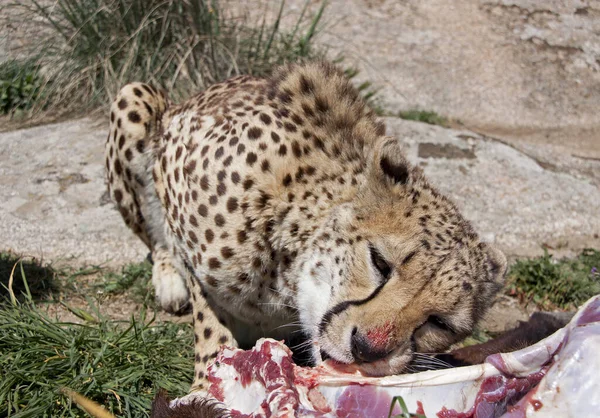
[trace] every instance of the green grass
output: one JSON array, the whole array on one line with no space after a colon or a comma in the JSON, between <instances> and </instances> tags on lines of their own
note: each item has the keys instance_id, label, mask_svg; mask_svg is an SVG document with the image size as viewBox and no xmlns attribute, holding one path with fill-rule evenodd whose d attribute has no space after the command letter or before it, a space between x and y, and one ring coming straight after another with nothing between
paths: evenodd
<instances>
[{"instance_id":1,"label":"green grass","mask_svg":"<svg viewBox=\"0 0 600 418\"><path fill-rule=\"evenodd\" d=\"M294 24L283 29L284 1L276 11L272 22L233 13L225 7L226 2L215 0L182 1L178 0L58 0L51 2L41 2L37 0L9 0L0 5L0 13L4 10L15 16L15 25L35 21L41 37L26 52L31 56L38 57L36 64L43 68L44 80L39 94L32 98L38 108L43 105L53 108L87 109L106 105L122 85L132 81L146 81L165 88L174 100L178 101L214 83L238 74L268 75L277 64L323 57L324 52L312 44L319 30L327 1L323 1L313 17L308 16L308 0Z\"/></svg>"},{"instance_id":2,"label":"green grass","mask_svg":"<svg viewBox=\"0 0 600 418\"><path fill-rule=\"evenodd\" d=\"M448 121L445 117L441 116L436 113L431 111L415 110L409 110L407 111L402 111L398 113L398 116L403 119L421 122L433 125L446 126L448 125Z\"/></svg>"},{"instance_id":3,"label":"green grass","mask_svg":"<svg viewBox=\"0 0 600 418\"><path fill-rule=\"evenodd\" d=\"M105 273L101 279L93 285L97 290L109 295L120 294L128 291L128 296L132 298L135 302L139 302L145 305L154 307L154 292L151 284L152 270L152 265L147 261L140 263L135 263L129 264L122 268L121 273L111 272Z\"/></svg>"},{"instance_id":4,"label":"green grass","mask_svg":"<svg viewBox=\"0 0 600 418\"><path fill-rule=\"evenodd\" d=\"M74 390L104 406L119 416L148 416L151 401L159 388L165 388L173 397L186 394L192 379L192 325L167 323L153 326L153 318L148 319L145 307L137 317L124 322L110 320L100 315L92 301L89 310L71 309L84 323L61 322L51 319L36 306L26 281L23 286L25 296L22 302L5 298L0 304L0 368L2 375L0 382L0 417L65 417L86 416L59 391L64 387Z\"/></svg>"},{"instance_id":5,"label":"green grass","mask_svg":"<svg viewBox=\"0 0 600 418\"><path fill-rule=\"evenodd\" d=\"M472 334L467 337L459 344L463 347L480 344L484 343L490 340L495 337L495 334L491 333L487 330L476 327L473 331Z\"/></svg>"},{"instance_id":6,"label":"green grass","mask_svg":"<svg viewBox=\"0 0 600 418\"><path fill-rule=\"evenodd\" d=\"M392 401L388 415L388 418L426 418L426 416L422 414L413 413L409 412L408 408L402 396L394 396ZM397 403L401 410L400 414L393 415L395 404Z\"/></svg>"},{"instance_id":7,"label":"green grass","mask_svg":"<svg viewBox=\"0 0 600 418\"><path fill-rule=\"evenodd\" d=\"M507 289L510 294L518 296L523 302L532 302L544 309L574 309L596 294L600 293L600 251L593 249L585 249L576 259L566 259L556 260L546 250L544 255L533 259L519 260L511 267L508 276L508 284Z\"/></svg>"},{"instance_id":8,"label":"green grass","mask_svg":"<svg viewBox=\"0 0 600 418\"><path fill-rule=\"evenodd\" d=\"M22 301L26 293L24 283L27 282L33 300L50 302L62 295L89 295L90 291L107 296L122 294L127 292L129 298L148 307L154 307L154 292L151 284L152 266L150 262L132 263L125 266L118 272L103 268L99 266L92 266L80 268L73 268L67 267L56 269L52 266L32 257L23 257L7 252L0 252L0 297L8 295L9 279L13 275L12 286L13 293L17 299ZM86 276L93 276L91 280L81 280Z\"/></svg>"}]
</instances>

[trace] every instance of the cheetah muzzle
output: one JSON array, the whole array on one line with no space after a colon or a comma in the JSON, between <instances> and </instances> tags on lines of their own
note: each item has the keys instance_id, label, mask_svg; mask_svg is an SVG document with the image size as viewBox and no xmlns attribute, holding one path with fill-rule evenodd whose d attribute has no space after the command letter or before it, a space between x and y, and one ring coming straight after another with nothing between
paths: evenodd
<instances>
[{"instance_id":1,"label":"cheetah muzzle","mask_svg":"<svg viewBox=\"0 0 600 418\"><path fill-rule=\"evenodd\" d=\"M106 146L107 181L110 194L128 227L150 248L154 262L153 281L161 307L177 312L191 300L194 318L195 342L195 377L192 390L206 390L206 366L223 345L247 347L263 336L301 342L295 347L317 361L322 353L342 363L356 363L366 374L383 375L401 372L416 352L427 353L439 352L470 333L501 285L506 268L505 256L481 240L452 203L429 184L424 175L404 158L399 140L386 136L384 127L338 68L321 62L285 66L266 79L243 76L219 83L179 105L171 104L164 93L144 83L129 84L120 91L111 108L111 127Z\"/></svg>"}]
</instances>

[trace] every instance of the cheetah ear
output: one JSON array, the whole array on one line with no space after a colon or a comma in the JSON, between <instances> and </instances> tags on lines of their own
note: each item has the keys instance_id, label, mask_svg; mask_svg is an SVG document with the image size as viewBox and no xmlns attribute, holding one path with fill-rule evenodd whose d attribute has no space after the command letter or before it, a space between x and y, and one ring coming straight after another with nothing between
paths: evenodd
<instances>
[{"instance_id":1,"label":"cheetah ear","mask_svg":"<svg viewBox=\"0 0 600 418\"><path fill-rule=\"evenodd\" d=\"M486 257L485 266L487 272L483 274L486 278L481 285L480 291L483 298L488 301L495 297L496 293L501 289L504 283L507 269L507 261L505 255L498 249L488 244L482 243Z\"/></svg>"},{"instance_id":2,"label":"cheetah ear","mask_svg":"<svg viewBox=\"0 0 600 418\"><path fill-rule=\"evenodd\" d=\"M499 250L493 246L488 244L484 244L487 251L486 251L488 259L487 258L488 270L490 275L490 279L500 285L504 284L504 280L507 269L507 260L504 254Z\"/></svg>"},{"instance_id":3,"label":"cheetah ear","mask_svg":"<svg viewBox=\"0 0 600 418\"><path fill-rule=\"evenodd\" d=\"M479 247L483 251L484 259L481 270L478 275L477 286L473 316L476 321L480 319L490 307L497 294L502 288L504 283L507 266L507 261L505 256L500 250L489 244L480 242Z\"/></svg>"},{"instance_id":4,"label":"cheetah ear","mask_svg":"<svg viewBox=\"0 0 600 418\"><path fill-rule=\"evenodd\" d=\"M399 141L394 138L388 137L384 137L376 146L372 169L372 173L389 184L398 185L407 185L415 174L414 170L403 155Z\"/></svg>"}]
</instances>

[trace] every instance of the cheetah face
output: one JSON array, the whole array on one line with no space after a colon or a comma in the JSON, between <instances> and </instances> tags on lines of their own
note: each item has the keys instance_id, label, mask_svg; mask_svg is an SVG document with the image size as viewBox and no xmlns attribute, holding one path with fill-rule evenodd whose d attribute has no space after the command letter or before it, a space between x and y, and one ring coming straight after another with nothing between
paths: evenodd
<instances>
[{"instance_id":1,"label":"cheetah face","mask_svg":"<svg viewBox=\"0 0 600 418\"><path fill-rule=\"evenodd\" d=\"M342 206L332 213L329 225L324 227L330 242L318 245L306 259L301 274L298 305L303 326L315 344L314 357L319 358L317 350L338 362L355 364L364 374L378 376L401 373L417 353L438 353L471 333L476 322L484 313L501 285L506 268L506 260L502 253L479 240L469 224L460 215L455 206L431 187L419 171L411 167L401 155L396 142L385 138L373 152L366 182L353 202Z\"/></svg>"}]
</instances>

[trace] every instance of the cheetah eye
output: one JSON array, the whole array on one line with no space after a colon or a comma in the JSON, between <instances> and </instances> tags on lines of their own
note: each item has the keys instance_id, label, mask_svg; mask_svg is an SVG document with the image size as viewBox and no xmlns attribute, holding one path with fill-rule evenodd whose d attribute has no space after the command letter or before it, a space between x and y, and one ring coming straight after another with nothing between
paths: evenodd
<instances>
[{"instance_id":1,"label":"cheetah eye","mask_svg":"<svg viewBox=\"0 0 600 418\"><path fill-rule=\"evenodd\" d=\"M455 333L455 330L445 321L440 317L436 315L430 315L427 320L427 323L441 330L450 332Z\"/></svg>"},{"instance_id":2,"label":"cheetah eye","mask_svg":"<svg viewBox=\"0 0 600 418\"><path fill-rule=\"evenodd\" d=\"M370 255L371 257L371 261L373 265L377 270L380 274L382 278L382 282L387 282L391 275L393 269L383 257L373 246L369 246Z\"/></svg>"}]
</instances>

